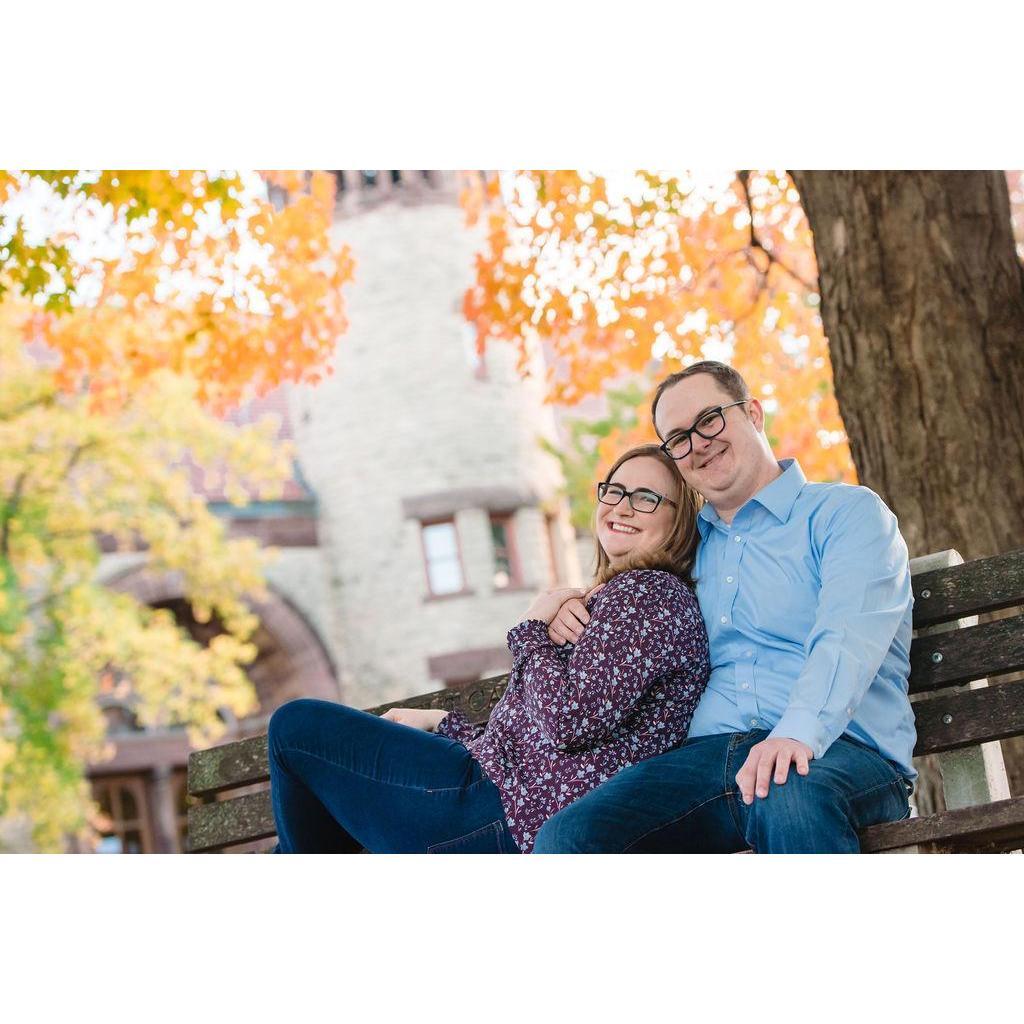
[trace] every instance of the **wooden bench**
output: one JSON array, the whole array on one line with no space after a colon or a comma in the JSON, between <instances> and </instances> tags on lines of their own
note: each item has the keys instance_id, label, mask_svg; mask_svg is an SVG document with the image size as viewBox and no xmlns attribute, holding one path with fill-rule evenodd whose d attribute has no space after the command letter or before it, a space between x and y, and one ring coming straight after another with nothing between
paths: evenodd
<instances>
[{"instance_id":1,"label":"wooden bench","mask_svg":"<svg viewBox=\"0 0 1024 1024\"><path fill-rule=\"evenodd\" d=\"M864 852L969 852L1014 850L1024 846L1024 796L1010 798L999 740L1024 733L1024 682L988 683L988 677L1024 670L1024 613L978 623L978 616L1024 605L1024 550L965 563L953 550L913 560L911 566L915 598L910 690L915 709L918 738L915 755L939 754L946 811L865 829L860 836ZM187 792L202 801L189 809L189 851L212 852L267 839L276 834L267 784L269 777L266 735L259 735L190 754ZM445 689L368 709L378 714L392 707L460 709L474 722L484 722L506 688L507 676L498 676L459 690Z\"/></svg>"}]
</instances>

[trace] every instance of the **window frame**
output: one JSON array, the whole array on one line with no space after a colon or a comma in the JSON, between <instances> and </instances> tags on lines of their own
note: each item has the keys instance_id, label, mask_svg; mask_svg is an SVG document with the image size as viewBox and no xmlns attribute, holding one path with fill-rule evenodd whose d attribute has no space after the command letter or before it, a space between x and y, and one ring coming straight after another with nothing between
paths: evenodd
<instances>
[{"instance_id":1,"label":"window frame","mask_svg":"<svg viewBox=\"0 0 1024 1024\"><path fill-rule=\"evenodd\" d=\"M427 589L426 600L442 600L472 592L468 587L459 529L454 515L449 515L420 520L418 526L418 530L425 580ZM461 582L460 589L438 593L433 588L430 573L430 562L425 541L425 531L427 527L451 523L455 538L455 547Z\"/></svg>"},{"instance_id":2,"label":"window frame","mask_svg":"<svg viewBox=\"0 0 1024 1024\"><path fill-rule=\"evenodd\" d=\"M524 580L515 525L515 512L488 512L488 523L492 549L492 588L496 593L524 588ZM510 578L507 584L500 586L494 583L494 575L498 572L497 563L498 552L494 538L494 523L502 525L505 531L507 558Z\"/></svg>"},{"instance_id":3,"label":"window frame","mask_svg":"<svg viewBox=\"0 0 1024 1024\"><path fill-rule=\"evenodd\" d=\"M105 837L112 835L119 837L122 847L119 853L123 854L129 852L124 849L126 832L139 832L141 843L140 853L155 853L155 838L152 826L152 809L150 805L150 796L146 775L142 773L129 773L94 776L90 779L92 799L99 805L100 801L98 791L102 787L108 787L111 809L111 829L100 833ZM118 812L120 808L120 795L118 790L122 788L128 789L136 802L138 814L135 818L113 817L116 799Z\"/></svg>"},{"instance_id":4,"label":"window frame","mask_svg":"<svg viewBox=\"0 0 1024 1024\"><path fill-rule=\"evenodd\" d=\"M556 538L561 541L560 518L556 512L544 511L545 549L547 553L550 587L557 587L563 578L563 566Z\"/></svg>"}]
</instances>

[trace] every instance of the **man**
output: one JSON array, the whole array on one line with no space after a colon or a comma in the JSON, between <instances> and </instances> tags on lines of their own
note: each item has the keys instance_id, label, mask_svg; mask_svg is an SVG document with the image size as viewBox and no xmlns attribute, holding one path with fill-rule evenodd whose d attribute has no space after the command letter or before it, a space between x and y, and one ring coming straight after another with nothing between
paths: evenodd
<instances>
[{"instance_id":1,"label":"man","mask_svg":"<svg viewBox=\"0 0 1024 1024\"><path fill-rule=\"evenodd\" d=\"M871 490L851 485L808 483L795 459L776 461L765 436L765 412L735 369L705 360L663 381L651 406L655 427L684 479L707 500L698 520L701 538L696 561L697 594L709 634L712 674L683 746L631 767L550 819L537 835L537 852L858 852L857 831L867 825L908 817L915 729L907 691L913 607L907 550L894 516ZM584 608L579 602L564 606L548 632L556 644L577 638L588 619Z\"/></svg>"}]
</instances>

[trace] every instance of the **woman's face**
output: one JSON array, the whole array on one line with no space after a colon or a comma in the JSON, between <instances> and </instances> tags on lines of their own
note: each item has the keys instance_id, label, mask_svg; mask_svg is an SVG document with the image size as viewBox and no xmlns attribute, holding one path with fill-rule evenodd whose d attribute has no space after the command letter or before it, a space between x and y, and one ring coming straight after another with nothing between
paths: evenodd
<instances>
[{"instance_id":1,"label":"woman's face","mask_svg":"<svg viewBox=\"0 0 1024 1024\"><path fill-rule=\"evenodd\" d=\"M663 500L653 512L636 511L631 505L628 498L624 497L614 506L599 501L597 507L597 539L613 565L628 555L655 548L668 539L675 516L675 507ZM617 484L631 492L639 488L647 489L673 501L677 500L676 492L678 485L671 471L655 458L639 455L625 462L615 472L608 483Z\"/></svg>"}]
</instances>

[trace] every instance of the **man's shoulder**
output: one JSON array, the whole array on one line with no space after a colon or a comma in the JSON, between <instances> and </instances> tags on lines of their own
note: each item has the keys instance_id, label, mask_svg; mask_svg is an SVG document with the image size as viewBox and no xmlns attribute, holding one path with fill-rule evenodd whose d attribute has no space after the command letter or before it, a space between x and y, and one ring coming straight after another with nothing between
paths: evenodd
<instances>
[{"instance_id":1,"label":"man's shoulder","mask_svg":"<svg viewBox=\"0 0 1024 1024\"><path fill-rule=\"evenodd\" d=\"M835 482L807 484L804 489L810 491L804 503L797 505L793 512L802 515L807 524L807 537L812 549L821 555L829 545L851 546L866 551L878 544L888 545L900 538L898 519L876 492L865 486Z\"/></svg>"},{"instance_id":2,"label":"man's shoulder","mask_svg":"<svg viewBox=\"0 0 1024 1024\"><path fill-rule=\"evenodd\" d=\"M838 482L807 482L801 490L796 506L809 516L837 513L849 510L866 511L889 512L888 508L876 492L865 486Z\"/></svg>"}]
</instances>

